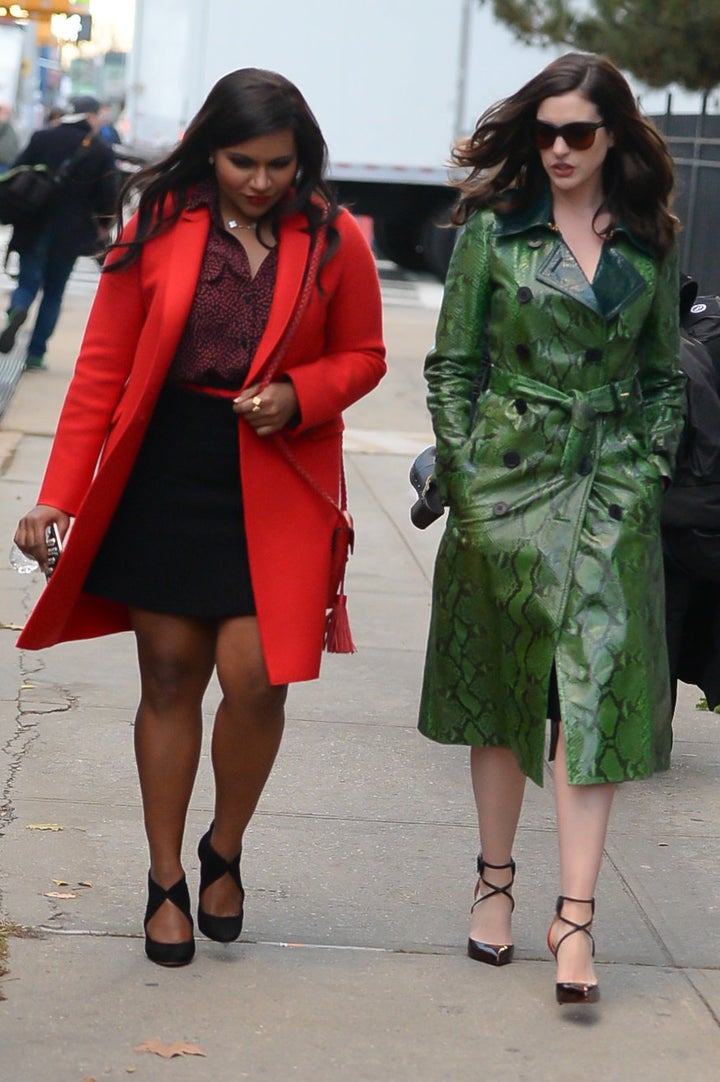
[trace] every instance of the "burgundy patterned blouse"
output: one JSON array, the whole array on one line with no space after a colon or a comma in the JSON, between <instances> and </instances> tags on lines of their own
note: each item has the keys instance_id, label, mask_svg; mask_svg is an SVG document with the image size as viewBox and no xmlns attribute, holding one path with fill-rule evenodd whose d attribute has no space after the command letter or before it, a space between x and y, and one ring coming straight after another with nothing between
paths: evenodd
<instances>
[{"instance_id":1,"label":"burgundy patterned blouse","mask_svg":"<svg viewBox=\"0 0 720 1082\"><path fill-rule=\"evenodd\" d=\"M274 290L277 267L277 247L271 250L252 279L246 250L225 228L220 214L217 188L213 179L207 179L194 189L187 202L188 209L207 204L211 215L211 224L194 300L168 376L172 382L191 382L208 386L240 389L266 326Z\"/></svg>"}]
</instances>

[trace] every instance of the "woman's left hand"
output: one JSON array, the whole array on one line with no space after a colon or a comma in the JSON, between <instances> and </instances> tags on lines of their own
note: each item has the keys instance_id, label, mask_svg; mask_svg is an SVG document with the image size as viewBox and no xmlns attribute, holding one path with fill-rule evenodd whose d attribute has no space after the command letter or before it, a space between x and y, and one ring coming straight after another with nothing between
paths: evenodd
<instances>
[{"instance_id":1,"label":"woman's left hand","mask_svg":"<svg viewBox=\"0 0 720 1082\"><path fill-rule=\"evenodd\" d=\"M259 383L246 388L233 401L233 410L245 419L259 437L269 436L283 429L298 411L298 402L294 386L290 380L271 382L261 393Z\"/></svg>"}]
</instances>

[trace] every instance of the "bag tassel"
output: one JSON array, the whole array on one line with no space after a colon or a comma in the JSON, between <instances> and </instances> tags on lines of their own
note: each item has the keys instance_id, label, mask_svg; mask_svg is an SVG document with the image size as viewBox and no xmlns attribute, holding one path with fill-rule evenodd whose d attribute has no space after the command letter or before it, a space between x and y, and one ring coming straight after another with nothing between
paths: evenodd
<instances>
[{"instance_id":1,"label":"bag tassel","mask_svg":"<svg viewBox=\"0 0 720 1082\"><path fill-rule=\"evenodd\" d=\"M329 653L351 654L357 652L351 633L347 608L347 598L344 592L344 582L337 596L326 617L324 640L324 650Z\"/></svg>"}]
</instances>

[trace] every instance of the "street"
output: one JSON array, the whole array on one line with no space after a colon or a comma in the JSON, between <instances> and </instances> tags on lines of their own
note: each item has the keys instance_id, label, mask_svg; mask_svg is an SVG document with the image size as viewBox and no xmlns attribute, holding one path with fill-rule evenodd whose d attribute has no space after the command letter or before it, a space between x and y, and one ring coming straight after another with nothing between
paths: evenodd
<instances>
[{"instance_id":1,"label":"street","mask_svg":"<svg viewBox=\"0 0 720 1082\"><path fill-rule=\"evenodd\" d=\"M8 567L7 554L17 518L33 503L94 288L94 268L83 260L71 282L46 372L23 374L0 422L1 636L0 761L0 932L9 930L7 972L0 982L0 1082L84 1082L125 1078L227 1082L238 1079L309 1082L440 1082L481 1078L495 1082L568 1082L597 1076L612 1082L716 1079L720 1055L720 716L698 708L698 688L681 686L671 772L619 789L608 836L594 927L602 1001L595 1008L558 1008L554 995L555 968L544 942L558 889L551 772L542 790L529 784L516 853L515 964L498 971L472 962L464 954L478 843L466 749L434 746L415 729L433 561L442 526L419 532L410 523L409 463L432 437L423 399L422 361L432 342L441 288L428 277L400 275L388 264L381 268L390 370L378 390L347 412L347 473L358 539L349 574L349 608L357 656L327 655L320 681L291 687L285 741L243 849L246 919L241 942L225 947L199 937L197 958L187 970L165 970L146 961L142 937L147 859L131 742L138 680L130 635L62 645L36 654L16 651L14 641L40 589L39 575L19 576ZM184 855L194 906L198 879L197 842L212 816L212 788L206 747L188 820ZM142 1046L154 1040L176 1048L172 1063ZM208 730L219 692L213 683L204 708Z\"/></svg>"}]
</instances>

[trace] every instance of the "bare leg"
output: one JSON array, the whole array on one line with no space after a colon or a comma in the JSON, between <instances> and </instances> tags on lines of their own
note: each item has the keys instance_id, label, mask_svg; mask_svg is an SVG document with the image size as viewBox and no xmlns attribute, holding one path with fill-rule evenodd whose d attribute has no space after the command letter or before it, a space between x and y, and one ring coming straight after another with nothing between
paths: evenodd
<instances>
[{"instance_id":1,"label":"bare leg","mask_svg":"<svg viewBox=\"0 0 720 1082\"><path fill-rule=\"evenodd\" d=\"M509 863L522 805L526 779L513 754L506 748L472 747L471 752L471 772L478 817L481 851L485 860L496 865ZM470 932L471 938L492 944L508 944L513 943L511 929L511 905L506 897L497 895L473 909ZM498 886L507 885L511 879L511 870L489 870L485 877Z\"/></svg>"},{"instance_id":2,"label":"bare leg","mask_svg":"<svg viewBox=\"0 0 720 1082\"><path fill-rule=\"evenodd\" d=\"M231 860L241 849L244 832L256 808L280 746L284 725L284 705L287 693L286 685L273 686L268 681L256 617L243 617L222 622L218 631L216 658L218 676L223 694L216 716L212 742L212 757L216 790L214 826L211 841L213 848L227 860ZM237 886L227 874L204 890L201 907L212 916L232 916L237 914L241 899Z\"/></svg>"},{"instance_id":3,"label":"bare leg","mask_svg":"<svg viewBox=\"0 0 720 1082\"><path fill-rule=\"evenodd\" d=\"M187 810L199 761L202 727L202 699L213 669L215 645L215 626L188 618L156 614L134 609L131 613L136 638L141 679L141 699L136 718L135 746L153 879L166 890L182 877L181 850ZM187 940L191 932L187 920L171 902L165 900L148 924L148 934L159 942L172 943Z\"/></svg>"},{"instance_id":4,"label":"bare leg","mask_svg":"<svg viewBox=\"0 0 720 1082\"><path fill-rule=\"evenodd\" d=\"M614 784L570 785L567 780L564 736L561 724L554 773L554 779L560 861L561 893L571 898L589 899L594 897L605 841L610 812L615 789ZM562 982L594 983L596 979L592 962L590 940L585 934L579 933L570 936L563 944L558 954L557 981ZM584 923L591 918L590 905L565 902L562 915L578 923ZM555 943L570 927L556 919L551 930L551 939Z\"/></svg>"}]
</instances>

